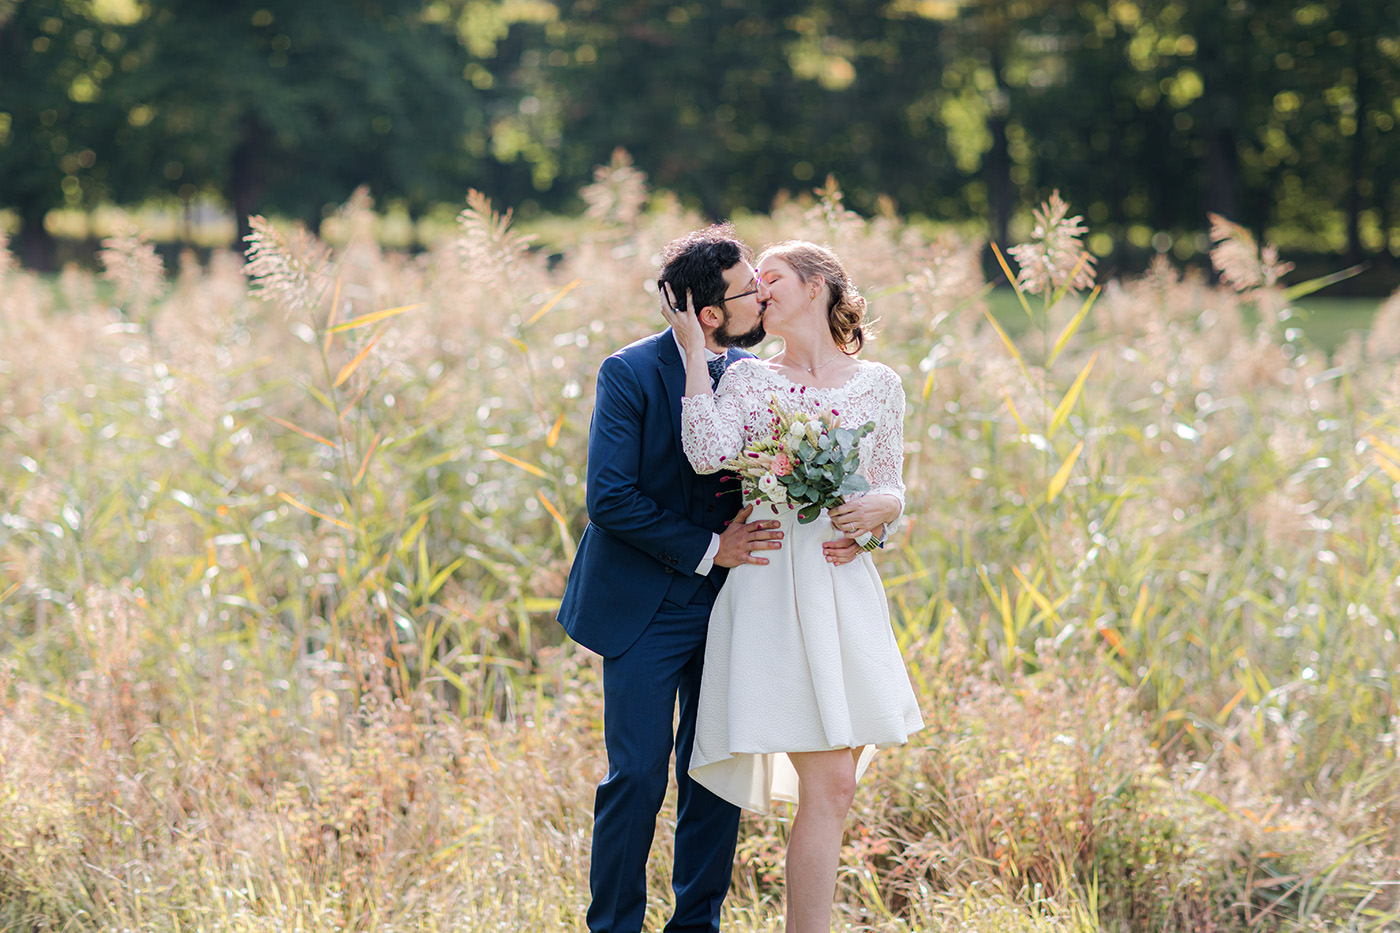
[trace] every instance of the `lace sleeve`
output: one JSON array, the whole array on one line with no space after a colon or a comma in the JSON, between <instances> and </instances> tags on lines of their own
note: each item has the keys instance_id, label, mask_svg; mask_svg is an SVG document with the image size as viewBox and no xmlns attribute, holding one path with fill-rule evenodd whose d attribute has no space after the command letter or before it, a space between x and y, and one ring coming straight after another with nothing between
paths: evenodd
<instances>
[{"instance_id":1,"label":"lace sleeve","mask_svg":"<svg viewBox=\"0 0 1400 933\"><path fill-rule=\"evenodd\" d=\"M730 461L742 451L744 442L744 431L750 399L751 367L741 360L732 365L722 378L715 395L685 396L682 400L682 447L696 473L712 473L728 467Z\"/></svg>"},{"instance_id":2,"label":"lace sleeve","mask_svg":"<svg viewBox=\"0 0 1400 933\"><path fill-rule=\"evenodd\" d=\"M903 510L905 486L902 479L903 455L903 425L905 410L905 396L901 380L893 370L882 365L877 377L881 400L875 431L862 441L862 466L871 487L868 493L892 495L898 499Z\"/></svg>"}]
</instances>

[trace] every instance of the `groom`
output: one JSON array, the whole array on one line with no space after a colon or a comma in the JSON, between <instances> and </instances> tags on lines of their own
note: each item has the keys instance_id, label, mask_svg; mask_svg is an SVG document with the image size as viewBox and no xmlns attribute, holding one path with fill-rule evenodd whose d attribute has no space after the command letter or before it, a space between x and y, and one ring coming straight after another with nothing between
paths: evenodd
<instances>
[{"instance_id":1,"label":"groom","mask_svg":"<svg viewBox=\"0 0 1400 933\"><path fill-rule=\"evenodd\" d=\"M719 930L720 910L732 873L739 811L688 777L709 613L729 567L767 561L759 552L781 547L777 521L744 522L738 480L730 474L697 475L681 449L680 425L686 365L670 328L627 346L602 362L589 438L586 503L591 521L581 540L558 615L570 637L604 657L604 729L609 771L596 792L587 926L597 933L639 933L646 908L646 866L656 821L668 784L668 764L674 744L678 797L673 883L676 905L666 933L706 933ZM759 288L749 251L727 223L693 232L667 245L658 285L682 309L699 315L712 379L763 337ZM671 734L678 699L679 725Z\"/></svg>"}]
</instances>

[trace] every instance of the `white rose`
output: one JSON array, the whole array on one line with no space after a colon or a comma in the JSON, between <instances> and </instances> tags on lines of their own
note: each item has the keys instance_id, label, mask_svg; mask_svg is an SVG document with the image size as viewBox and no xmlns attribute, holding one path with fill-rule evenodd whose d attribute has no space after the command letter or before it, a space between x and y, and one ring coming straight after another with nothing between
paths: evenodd
<instances>
[{"instance_id":1,"label":"white rose","mask_svg":"<svg viewBox=\"0 0 1400 933\"><path fill-rule=\"evenodd\" d=\"M757 484L759 492L771 501L778 503L785 502L787 498L786 489L773 473L767 472L759 479Z\"/></svg>"},{"instance_id":2,"label":"white rose","mask_svg":"<svg viewBox=\"0 0 1400 933\"><path fill-rule=\"evenodd\" d=\"M788 436L794 445L799 444L806 436L806 426L804 422L800 421L795 421L788 430Z\"/></svg>"}]
</instances>

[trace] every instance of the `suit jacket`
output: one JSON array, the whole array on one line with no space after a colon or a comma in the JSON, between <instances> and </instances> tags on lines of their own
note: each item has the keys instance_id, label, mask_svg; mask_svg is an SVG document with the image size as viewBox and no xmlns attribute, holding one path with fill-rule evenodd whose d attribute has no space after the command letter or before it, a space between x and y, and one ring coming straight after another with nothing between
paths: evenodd
<instances>
[{"instance_id":1,"label":"suit jacket","mask_svg":"<svg viewBox=\"0 0 1400 933\"><path fill-rule=\"evenodd\" d=\"M686 372L670 328L627 346L605 359L600 367L589 437L586 500L590 521L579 544L557 618L573 639L607 658L620 655L637 640L665 598L685 606L705 579L694 573L712 539L739 510L740 484L732 473L696 475L685 456L680 441L681 406ZM727 353L728 363L753 354L732 347ZM721 586L726 570L714 567L708 577Z\"/></svg>"}]
</instances>

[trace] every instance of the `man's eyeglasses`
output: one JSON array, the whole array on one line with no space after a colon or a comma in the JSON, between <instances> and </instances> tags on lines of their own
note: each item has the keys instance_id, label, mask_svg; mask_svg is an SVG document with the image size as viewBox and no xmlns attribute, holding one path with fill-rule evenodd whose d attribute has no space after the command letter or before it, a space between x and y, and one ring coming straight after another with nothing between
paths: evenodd
<instances>
[{"instance_id":1,"label":"man's eyeglasses","mask_svg":"<svg viewBox=\"0 0 1400 933\"><path fill-rule=\"evenodd\" d=\"M736 295L722 297L719 301L720 306L730 300L737 300L748 296L757 294L760 290L758 280L756 279L752 282L753 286L750 290L742 292Z\"/></svg>"},{"instance_id":2,"label":"man's eyeglasses","mask_svg":"<svg viewBox=\"0 0 1400 933\"><path fill-rule=\"evenodd\" d=\"M678 304L669 282L660 282L660 289L662 297L671 313L677 313ZM760 281L756 278L752 282L753 286L750 290L734 295L721 297L716 304L723 306L728 300L737 300L748 296L757 294L760 290Z\"/></svg>"}]
</instances>

